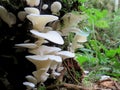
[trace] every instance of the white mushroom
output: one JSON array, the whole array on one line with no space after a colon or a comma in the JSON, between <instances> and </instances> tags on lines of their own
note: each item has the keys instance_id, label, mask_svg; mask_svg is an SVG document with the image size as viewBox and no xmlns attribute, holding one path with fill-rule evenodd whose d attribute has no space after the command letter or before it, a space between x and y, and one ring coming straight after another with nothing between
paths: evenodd
<instances>
[{"instance_id":1,"label":"white mushroom","mask_svg":"<svg viewBox=\"0 0 120 90\"><path fill-rule=\"evenodd\" d=\"M19 11L17 15L18 18L22 21L24 21L26 17L27 13L24 11Z\"/></svg>"},{"instance_id":2,"label":"white mushroom","mask_svg":"<svg viewBox=\"0 0 120 90\"><path fill-rule=\"evenodd\" d=\"M13 13L9 12L8 15L8 17L5 17L9 19L7 19L8 21L9 22L5 22L10 26L8 27L12 27L12 25L16 24L16 17Z\"/></svg>"},{"instance_id":3,"label":"white mushroom","mask_svg":"<svg viewBox=\"0 0 120 90\"><path fill-rule=\"evenodd\" d=\"M86 42L87 41L87 37L86 36L76 35L75 34L74 40L77 42L81 42L79 43Z\"/></svg>"},{"instance_id":4,"label":"white mushroom","mask_svg":"<svg viewBox=\"0 0 120 90\"><path fill-rule=\"evenodd\" d=\"M32 72L32 73L37 80L38 84L40 81L41 83L45 82L50 74L46 72L46 69L45 71L43 67L42 69L40 69L36 71Z\"/></svg>"},{"instance_id":5,"label":"white mushroom","mask_svg":"<svg viewBox=\"0 0 120 90\"><path fill-rule=\"evenodd\" d=\"M39 16L40 12L39 9L32 7L25 7L24 9L27 14L38 14Z\"/></svg>"},{"instance_id":6,"label":"white mushroom","mask_svg":"<svg viewBox=\"0 0 120 90\"><path fill-rule=\"evenodd\" d=\"M12 27L12 24L13 26L16 22L16 17L13 13L9 12L2 6L0 6L0 17L3 21L9 25L9 27Z\"/></svg>"},{"instance_id":7,"label":"white mushroom","mask_svg":"<svg viewBox=\"0 0 120 90\"><path fill-rule=\"evenodd\" d=\"M43 4L42 9L45 10L48 8L48 4Z\"/></svg>"},{"instance_id":8,"label":"white mushroom","mask_svg":"<svg viewBox=\"0 0 120 90\"><path fill-rule=\"evenodd\" d=\"M0 5L0 17L3 17L5 15L6 16L8 12L4 7Z\"/></svg>"},{"instance_id":9,"label":"white mushroom","mask_svg":"<svg viewBox=\"0 0 120 90\"><path fill-rule=\"evenodd\" d=\"M42 15L30 14L31 15L27 15L27 19L29 19L31 21L33 25L33 29L40 30L38 31L43 31L45 27L45 25L49 22L51 22L59 19L58 18L57 16L49 15Z\"/></svg>"},{"instance_id":10,"label":"white mushroom","mask_svg":"<svg viewBox=\"0 0 120 90\"><path fill-rule=\"evenodd\" d=\"M38 46L36 44L32 43L23 43L21 44L15 44L16 47L20 47L29 48L36 48Z\"/></svg>"},{"instance_id":11,"label":"white mushroom","mask_svg":"<svg viewBox=\"0 0 120 90\"><path fill-rule=\"evenodd\" d=\"M27 4L27 5L32 6L38 6L40 2L40 0L26 0Z\"/></svg>"},{"instance_id":12,"label":"white mushroom","mask_svg":"<svg viewBox=\"0 0 120 90\"><path fill-rule=\"evenodd\" d=\"M79 14L73 13L69 13L65 14L62 18L64 27L63 25L63 28L73 27L76 27L81 20L81 18Z\"/></svg>"},{"instance_id":13,"label":"white mushroom","mask_svg":"<svg viewBox=\"0 0 120 90\"><path fill-rule=\"evenodd\" d=\"M75 54L71 52L67 51L61 51L56 53L58 55L59 55L64 59L69 58L71 58L75 57Z\"/></svg>"},{"instance_id":14,"label":"white mushroom","mask_svg":"<svg viewBox=\"0 0 120 90\"><path fill-rule=\"evenodd\" d=\"M37 70L42 69L40 68L45 68L46 70L47 71L50 67L52 61L61 62L62 62L62 60L60 56L50 55L46 55L42 56L38 55L30 55L25 57L35 65Z\"/></svg>"},{"instance_id":15,"label":"white mushroom","mask_svg":"<svg viewBox=\"0 0 120 90\"><path fill-rule=\"evenodd\" d=\"M78 43L78 42L73 40L71 47L70 46L70 51L73 52L77 49L79 48L83 48L84 46L83 45Z\"/></svg>"},{"instance_id":16,"label":"white mushroom","mask_svg":"<svg viewBox=\"0 0 120 90\"><path fill-rule=\"evenodd\" d=\"M31 75L27 75L25 78L30 82L36 85L37 83L37 79Z\"/></svg>"},{"instance_id":17,"label":"white mushroom","mask_svg":"<svg viewBox=\"0 0 120 90\"><path fill-rule=\"evenodd\" d=\"M45 68L46 70L46 72L49 68L52 61L52 60L49 59L49 56L45 55L44 56L36 55L30 55L25 57L35 65L37 70L42 69L40 68Z\"/></svg>"},{"instance_id":18,"label":"white mushroom","mask_svg":"<svg viewBox=\"0 0 120 90\"><path fill-rule=\"evenodd\" d=\"M35 86L36 85L30 82L23 82L23 86L24 84L27 88L29 90L33 89Z\"/></svg>"},{"instance_id":19,"label":"white mushroom","mask_svg":"<svg viewBox=\"0 0 120 90\"><path fill-rule=\"evenodd\" d=\"M57 72L61 72L64 68L65 67L61 67L61 66L57 68Z\"/></svg>"},{"instance_id":20,"label":"white mushroom","mask_svg":"<svg viewBox=\"0 0 120 90\"><path fill-rule=\"evenodd\" d=\"M54 31L49 31L46 33L41 33L38 31L34 30L30 30L30 32L39 38L39 37L42 38L46 39L57 44L61 44L60 45L64 44L64 40L63 39L58 32Z\"/></svg>"},{"instance_id":21,"label":"white mushroom","mask_svg":"<svg viewBox=\"0 0 120 90\"><path fill-rule=\"evenodd\" d=\"M41 55L52 54L52 53L60 51L61 49L57 47L53 47L42 45L40 47L33 49L29 49L29 52L33 54Z\"/></svg>"},{"instance_id":22,"label":"white mushroom","mask_svg":"<svg viewBox=\"0 0 120 90\"><path fill-rule=\"evenodd\" d=\"M60 2L56 1L52 3L51 6L51 10L52 14L56 14L61 10L62 6Z\"/></svg>"},{"instance_id":23,"label":"white mushroom","mask_svg":"<svg viewBox=\"0 0 120 90\"><path fill-rule=\"evenodd\" d=\"M38 47L42 45L43 44L48 43L48 41L42 38L38 38L38 39L35 43Z\"/></svg>"},{"instance_id":24,"label":"white mushroom","mask_svg":"<svg viewBox=\"0 0 120 90\"><path fill-rule=\"evenodd\" d=\"M62 36L68 36L70 32L76 33L82 31L78 28L74 27L68 27L66 28L65 28L61 30L62 34Z\"/></svg>"},{"instance_id":25,"label":"white mushroom","mask_svg":"<svg viewBox=\"0 0 120 90\"><path fill-rule=\"evenodd\" d=\"M54 78L61 75L61 73L56 72L52 72L51 76Z\"/></svg>"}]
</instances>

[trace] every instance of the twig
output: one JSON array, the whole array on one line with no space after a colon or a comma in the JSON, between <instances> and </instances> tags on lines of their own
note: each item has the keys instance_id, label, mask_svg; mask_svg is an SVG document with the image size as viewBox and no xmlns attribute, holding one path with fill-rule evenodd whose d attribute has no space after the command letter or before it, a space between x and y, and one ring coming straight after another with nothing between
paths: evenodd
<instances>
[{"instance_id":1,"label":"twig","mask_svg":"<svg viewBox=\"0 0 120 90\"><path fill-rule=\"evenodd\" d=\"M118 90L120 90L120 88L116 82L115 80L114 83L114 84L117 89Z\"/></svg>"},{"instance_id":2,"label":"twig","mask_svg":"<svg viewBox=\"0 0 120 90\"><path fill-rule=\"evenodd\" d=\"M64 81L63 80L64 75L67 70L66 69L65 67L61 72L61 75L56 79L60 82Z\"/></svg>"}]
</instances>

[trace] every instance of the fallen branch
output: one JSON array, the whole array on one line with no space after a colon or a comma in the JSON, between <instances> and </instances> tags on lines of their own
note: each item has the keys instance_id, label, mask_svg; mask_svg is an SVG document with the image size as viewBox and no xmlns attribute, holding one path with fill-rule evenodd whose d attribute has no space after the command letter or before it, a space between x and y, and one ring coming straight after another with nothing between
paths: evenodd
<instances>
[{"instance_id":1,"label":"fallen branch","mask_svg":"<svg viewBox=\"0 0 120 90\"><path fill-rule=\"evenodd\" d=\"M63 87L68 89L75 90L90 90L88 89L87 89L81 86L72 84L64 83L61 84L48 86L47 89L48 90L52 90L58 88L63 88Z\"/></svg>"}]
</instances>

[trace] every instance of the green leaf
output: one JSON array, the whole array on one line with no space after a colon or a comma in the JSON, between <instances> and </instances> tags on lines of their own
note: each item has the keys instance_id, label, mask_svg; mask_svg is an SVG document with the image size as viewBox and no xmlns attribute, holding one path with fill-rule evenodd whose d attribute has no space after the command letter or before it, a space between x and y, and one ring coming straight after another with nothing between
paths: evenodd
<instances>
[{"instance_id":1,"label":"green leaf","mask_svg":"<svg viewBox=\"0 0 120 90\"><path fill-rule=\"evenodd\" d=\"M111 49L106 51L106 56L110 57L114 57L116 54L116 50Z\"/></svg>"},{"instance_id":2,"label":"green leaf","mask_svg":"<svg viewBox=\"0 0 120 90\"><path fill-rule=\"evenodd\" d=\"M81 65L89 59L85 56L79 55L78 56L77 54L76 59L80 65Z\"/></svg>"},{"instance_id":3,"label":"green leaf","mask_svg":"<svg viewBox=\"0 0 120 90\"><path fill-rule=\"evenodd\" d=\"M38 90L46 90L46 87L44 86L40 86Z\"/></svg>"}]
</instances>

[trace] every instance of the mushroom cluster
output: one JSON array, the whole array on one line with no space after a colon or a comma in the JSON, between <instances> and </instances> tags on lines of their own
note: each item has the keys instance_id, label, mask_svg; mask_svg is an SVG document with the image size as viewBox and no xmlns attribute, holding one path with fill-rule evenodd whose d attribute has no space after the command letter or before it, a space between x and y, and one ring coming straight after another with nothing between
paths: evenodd
<instances>
[{"instance_id":1,"label":"mushroom cluster","mask_svg":"<svg viewBox=\"0 0 120 90\"><path fill-rule=\"evenodd\" d=\"M51 22L56 21L59 19L57 16L51 15L46 15L40 14L40 10L34 7L26 7L23 9L25 10L18 13L18 18L22 21L26 18L32 23L33 27L30 31L31 35L37 40L33 43L25 43L15 44L16 47L27 48L29 53L33 54L32 55L28 55L24 57L29 60L31 62L36 66L36 70L32 72L32 75L27 75L26 77L27 81L22 83L27 87L28 90L36 90L38 84L44 83L49 77L56 79L61 74L60 72L65 68L63 67L62 66L62 61L66 59L67 58L74 58L75 54L71 52L66 50L62 50L61 48L54 46L57 45L62 45L64 44L64 40L62 36L58 31L53 29L54 28L48 25L47 24ZM49 46L49 43L52 43L50 42L55 43L55 45ZM30 6L33 6L31 3ZM29 1L31 0L27 0L27 2ZM47 42L47 46L46 44Z\"/></svg>"},{"instance_id":2,"label":"mushroom cluster","mask_svg":"<svg viewBox=\"0 0 120 90\"><path fill-rule=\"evenodd\" d=\"M61 19L61 21L59 20L55 21L54 23L50 24L53 28L54 29L56 29L61 35L62 36L66 37L69 36L70 33L73 33L74 35L73 39L71 43L68 43L71 45L67 45L71 47L68 49L72 52L76 52L74 51L78 48L82 48L84 46L82 44L87 41L87 38L89 34L89 32L86 32L80 29L78 24L79 24L81 20L82 22L82 17L81 19L82 15L81 17L78 13L70 12L71 13L66 13ZM62 23L60 22L62 21Z\"/></svg>"},{"instance_id":3,"label":"mushroom cluster","mask_svg":"<svg viewBox=\"0 0 120 90\"><path fill-rule=\"evenodd\" d=\"M89 33L84 32L77 27L79 22L81 21L81 20L80 16L76 14L70 13L65 14L62 18L59 19L57 16L54 16L59 12L62 7L60 2L57 1L52 3L51 6L51 11L53 15L46 15L40 14L40 10L32 6L34 6L40 5L35 3L37 2L40 3L40 1L39 0L35 0L31 1L32 0L26 0L27 4L32 7L26 7L25 6L24 11L20 11L18 14L18 18L22 21L26 18L31 22L33 27L30 31L32 37L36 39L36 41L32 43L28 43L30 42L25 43L15 44L16 47L27 48L29 53L32 54L24 57L27 59L31 62L36 66L36 70L32 72L32 75L27 75L26 77L27 81L22 83L27 87L27 90L37 90L37 85L45 82L47 79L52 77L52 78L56 79L62 73L60 73L64 68L62 65L62 61L66 59L67 58L74 58L75 56L74 52L76 48L79 48L83 45L77 43L82 43L87 41L87 35L88 37ZM63 50L59 47L55 47L64 45L64 38L68 36L70 32L74 33L74 37L72 43L69 43L70 49ZM49 7L45 4L42 5L44 6L40 8L43 8L44 10ZM60 20L64 21L62 22L64 23L60 23ZM52 46L51 44L48 44L52 42Z\"/></svg>"}]
</instances>

